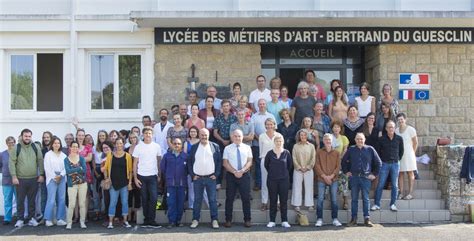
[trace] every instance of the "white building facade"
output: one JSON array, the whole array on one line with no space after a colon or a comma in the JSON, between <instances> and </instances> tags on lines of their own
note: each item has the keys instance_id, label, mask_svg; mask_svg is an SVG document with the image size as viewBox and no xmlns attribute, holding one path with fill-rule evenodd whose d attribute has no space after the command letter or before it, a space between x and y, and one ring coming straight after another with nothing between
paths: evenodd
<instances>
[{"instance_id":1,"label":"white building facade","mask_svg":"<svg viewBox=\"0 0 474 241\"><path fill-rule=\"evenodd\" d=\"M74 132L73 120L77 120L80 126L93 135L100 129L126 129L139 124L143 115L154 116L157 110L173 102L183 102L187 84L185 80L176 85L184 87L176 95L172 85L160 84L170 80L160 79L160 63L156 58L160 53L161 46L155 44L155 28L186 27L214 28L219 27L255 27L259 28L282 27L288 28L297 27L453 27L474 28L474 0L437 1L383 0L352 1L308 0L283 1L215 0L192 1L186 0L138 0L134 1L118 0L0 0L0 99L4 102L0 106L0 126L1 148L6 147L2 139L11 135L17 137L22 129L27 127L33 130L35 140L39 140L42 132L48 130L63 137L65 133ZM270 77L281 74L278 68L265 66L266 62L262 56L250 75L261 71ZM243 84L245 91L254 88L253 78L248 77ZM361 71L368 80L367 66L361 63ZM163 97L168 90L172 92L176 99ZM188 69L191 63L183 62L183 69ZM381 77L370 80L376 82L385 80ZM401 106L408 111L408 103ZM368 50L364 50L361 55L367 55ZM474 70L470 70L469 77L473 75Z\"/></svg>"}]
</instances>

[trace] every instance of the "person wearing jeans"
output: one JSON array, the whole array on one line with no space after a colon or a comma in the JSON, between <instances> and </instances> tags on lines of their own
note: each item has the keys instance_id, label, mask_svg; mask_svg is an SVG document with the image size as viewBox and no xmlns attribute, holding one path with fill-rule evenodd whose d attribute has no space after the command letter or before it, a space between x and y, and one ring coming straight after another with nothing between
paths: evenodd
<instances>
[{"instance_id":1,"label":"person wearing jeans","mask_svg":"<svg viewBox=\"0 0 474 241\"><path fill-rule=\"evenodd\" d=\"M45 155L44 161L47 192L47 198L44 216L46 226L53 226L53 210L56 205L56 213L57 225L62 226L66 225L66 207L65 202L66 180L66 172L64 164L64 160L67 156L61 151L62 144L60 139L57 137L53 137L51 141L51 148Z\"/></svg>"},{"instance_id":2,"label":"person wearing jeans","mask_svg":"<svg viewBox=\"0 0 474 241\"><path fill-rule=\"evenodd\" d=\"M3 225L8 225L12 222L13 197L16 196L14 187L12 184L12 180L9 168L9 151L13 150L16 143L15 138L11 136L6 138L6 144L8 149L0 153L0 170L2 174L2 186L4 201L4 216Z\"/></svg>"},{"instance_id":3,"label":"person wearing jeans","mask_svg":"<svg viewBox=\"0 0 474 241\"><path fill-rule=\"evenodd\" d=\"M338 216L337 194L338 188L338 176L340 169L340 157L339 152L332 147L332 134L326 133L323 137L324 148L318 150L316 156L316 163L314 168L318 181L318 189L317 212L317 220L315 226L318 227L322 226L323 220L323 207L325 188L328 187L330 188L331 207L331 214L333 221L333 226L341 226L341 224L337 218Z\"/></svg>"},{"instance_id":4,"label":"person wearing jeans","mask_svg":"<svg viewBox=\"0 0 474 241\"><path fill-rule=\"evenodd\" d=\"M209 141L209 130L202 128L199 132L200 142L193 145L190 152L188 163L188 172L193 178L195 198L193 208L193 216L190 228L196 228L199 224L201 208L204 190L206 190L208 195L209 201L212 226L215 229L219 228L216 195L216 178L220 175L222 164L222 157L219 146L218 144Z\"/></svg>"},{"instance_id":5,"label":"person wearing jeans","mask_svg":"<svg viewBox=\"0 0 474 241\"><path fill-rule=\"evenodd\" d=\"M187 170L186 163L188 158L187 154L183 152L183 141L179 138L173 138L170 144L172 149L165 154L160 164L161 175L165 180L167 196L168 212L167 212L169 223L168 228L177 227L182 226L181 221L184 212L185 192L187 181Z\"/></svg>"},{"instance_id":6,"label":"person wearing jeans","mask_svg":"<svg viewBox=\"0 0 474 241\"><path fill-rule=\"evenodd\" d=\"M104 176L110 179L111 183L111 186L109 190L110 196L110 203L108 212L109 218L109 223L107 228L112 229L113 228L113 219L115 215L119 194L121 199L121 208L123 219L123 226L127 228L131 227L127 220L128 210L128 191L131 187L132 175L132 158L130 154L124 151L124 140L122 137L118 137L115 141L115 151L107 155L104 167Z\"/></svg>"},{"instance_id":7,"label":"person wearing jeans","mask_svg":"<svg viewBox=\"0 0 474 241\"><path fill-rule=\"evenodd\" d=\"M158 173L159 163L161 159L161 148L159 144L152 142L153 132L153 128L145 126L142 130L144 141L139 143L135 148L133 154L134 159L133 164L133 172L135 184L140 189L143 213L145 218L144 221L143 226L154 227L161 227L156 222L156 207L158 191Z\"/></svg>"},{"instance_id":8,"label":"person wearing jeans","mask_svg":"<svg viewBox=\"0 0 474 241\"><path fill-rule=\"evenodd\" d=\"M369 190L371 186L371 182L375 179L379 172L381 164L380 158L375 150L372 146L365 145L365 136L361 131L355 135L356 146L350 146L342 159L341 164L343 171L349 178L351 186L351 196L352 200L351 205L351 221L346 225L350 227L357 225L358 200L359 196L359 192L362 192L364 223L367 227L373 227L373 223L370 221L369 208Z\"/></svg>"},{"instance_id":9,"label":"person wearing jeans","mask_svg":"<svg viewBox=\"0 0 474 241\"><path fill-rule=\"evenodd\" d=\"M380 203L382 195L383 188L385 184L389 174L390 174L391 178L391 199L389 207L391 211L396 211L398 210L395 204L397 198L398 190L398 176L400 168L399 160L402 158L404 151L404 147L403 138L400 136L395 134L395 123L390 119L386 124L386 133L382 135L379 139L378 144L378 148L379 152L382 162L382 166L380 172L379 181L376 190L375 195L374 204L371 208L371 211L380 210L381 205Z\"/></svg>"}]
</instances>

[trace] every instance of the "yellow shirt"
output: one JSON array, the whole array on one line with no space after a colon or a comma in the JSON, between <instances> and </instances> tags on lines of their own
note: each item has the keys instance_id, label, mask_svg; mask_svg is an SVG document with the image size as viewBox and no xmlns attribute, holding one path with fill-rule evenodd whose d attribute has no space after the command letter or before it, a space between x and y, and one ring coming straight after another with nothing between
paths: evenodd
<instances>
[{"instance_id":1,"label":"yellow shirt","mask_svg":"<svg viewBox=\"0 0 474 241\"><path fill-rule=\"evenodd\" d=\"M339 135L338 138L335 138L333 134L334 139L333 140L334 143L333 144L334 149L340 153L338 154L342 154L343 149L349 145L349 141L347 137L343 135Z\"/></svg>"}]
</instances>

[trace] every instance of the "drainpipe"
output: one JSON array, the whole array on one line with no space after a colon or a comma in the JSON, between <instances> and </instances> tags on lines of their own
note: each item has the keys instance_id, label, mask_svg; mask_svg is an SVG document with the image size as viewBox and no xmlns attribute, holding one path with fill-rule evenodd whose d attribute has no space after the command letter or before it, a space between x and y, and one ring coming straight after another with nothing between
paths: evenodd
<instances>
[{"instance_id":1,"label":"drainpipe","mask_svg":"<svg viewBox=\"0 0 474 241\"><path fill-rule=\"evenodd\" d=\"M68 121L77 117L77 108L78 102L73 100L77 99L76 92L77 87L76 76L76 71L77 49L77 36L75 23L76 1L74 0L70 0L70 27L69 25L70 31L70 75L69 79L70 83L69 95L70 105L69 104L70 110L70 116L66 117Z\"/></svg>"}]
</instances>

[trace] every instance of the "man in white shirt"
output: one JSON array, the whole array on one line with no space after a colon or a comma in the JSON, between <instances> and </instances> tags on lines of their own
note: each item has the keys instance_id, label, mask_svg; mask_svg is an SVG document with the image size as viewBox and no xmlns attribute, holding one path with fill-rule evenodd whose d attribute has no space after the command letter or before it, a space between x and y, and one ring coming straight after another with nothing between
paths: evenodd
<instances>
[{"instance_id":1,"label":"man in white shirt","mask_svg":"<svg viewBox=\"0 0 474 241\"><path fill-rule=\"evenodd\" d=\"M268 102L271 101L271 91L265 87L266 83L266 78L262 75L260 75L256 77L257 89L253 90L250 94L249 99L249 103L254 113L258 112L259 110L258 102L261 98Z\"/></svg>"},{"instance_id":2,"label":"man in white shirt","mask_svg":"<svg viewBox=\"0 0 474 241\"><path fill-rule=\"evenodd\" d=\"M274 116L266 110L266 101L267 100L263 99L258 100L259 112L252 115L251 122L254 126L254 139L252 143L252 147L253 155L255 162L255 185L254 190L257 191L261 189L262 182L261 173L259 153L259 144L258 139L260 135L266 131L265 126L265 121L269 118L275 120ZM267 185L264 182L263 185Z\"/></svg>"},{"instance_id":3,"label":"man in white shirt","mask_svg":"<svg viewBox=\"0 0 474 241\"><path fill-rule=\"evenodd\" d=\"M202 128L199 132L200 142L193 145L190 151L188 165L188 173L192 176L194 188L194 193L195 197L194 201L193 218L190 228L196 228L199 223L202 202L204 190L206 190L208 196L212 223L212 227L215 229L219 228L218 219L217 203L216 178L220 175L222 164L222 157L219 146L218 144L209 141L209 132L206 128Z\"/></svg>"},{"instance_id":4,"label":"man in white shirt","mask_svg":"<svg viewBox=\"0 0 474 241\"><path fill-rule=\"evenodd\" d=\"M169 147L168 144L167 139L167 135L168 129L174 126L171 122L168 121L168 117L169 113L167 109L163 108L164 109L161 109L159 113L160 117L160 122L156 124L153 130L154 134L154 142L160 145L161 149L161 153L166 153Z\"/></svg>"},{"instance_id":5,"label":"man in white shirt","mask_svg":"<svg viewBox=\"0 0 474 241\"><path fill-rule=\"evenodd\" d=\"M211 96L214 97L214 108L218 110L222 109L221 108L221 105L222 99L217 98L217 90L215 86L211 85L209 86L208 86L206 91L207 95L207 96ZM199 103L199 109L205 109L206 107L205 103L206 99L207 98L203 98Z\"/></svg>"},{"instance_id":6,"label":"man in white shirt","mask_svg":"<svg viewBox=\"0 0 474 241\"><path fill-rule=\"evenodd\" d=\"M233 143L225 147L223 157L223 166L228 172L226 176L227 186L226 194L225 213L226 223L223 225L228 228L232 226L232 221L233 205L237 189L239 192L241 197L244 216L244 227L251 227L250 194L250 174L249 172L252 165L252 151L250 147L242 142L243 140L243 133L239 128L232 133L232 139Z\"/></svg>"},{"instance_id":7,"label":"man in white shirt","mask_svg":"<svg viewBox=\"0 0 474 241\"><path fill-rule=\"evenodd\" d=\"M158 173L158 169L162 154L160 145L152 141L153 135L153 129L150 127L144 127L142 131L144 137L144 141L139 143L135 148L133 154L134 161L133 164L133 173L136 186L140 189L144 219L143 226L154 227L160 227L155 221L158 185L159 178Z\"/></svg>"}]
</instances>

